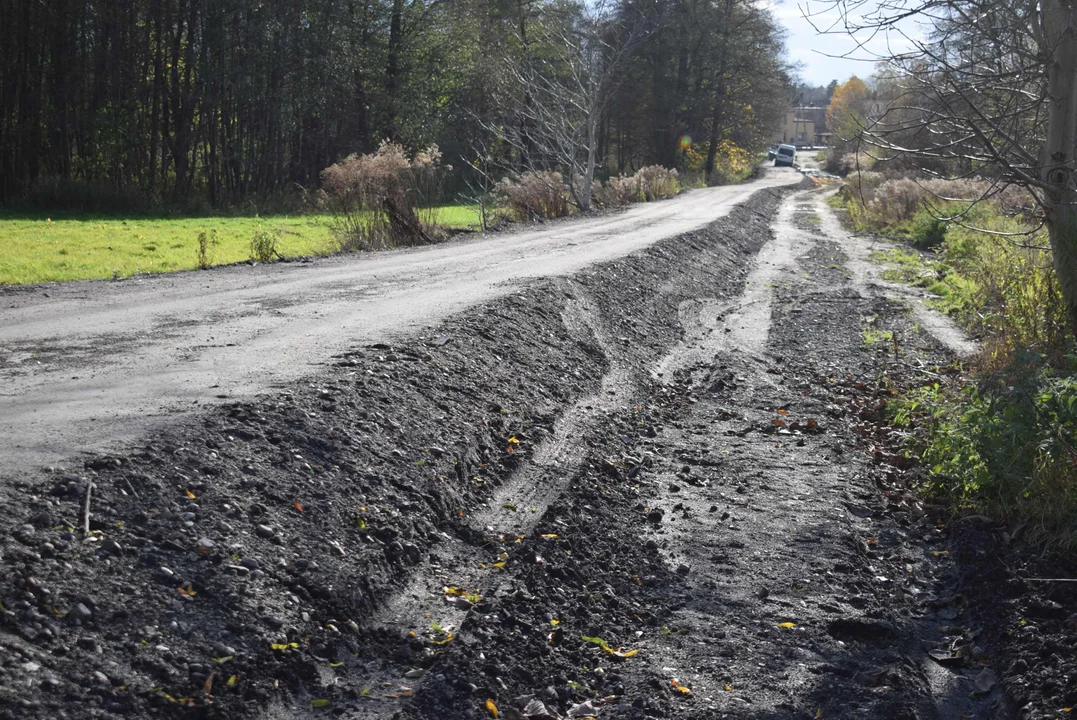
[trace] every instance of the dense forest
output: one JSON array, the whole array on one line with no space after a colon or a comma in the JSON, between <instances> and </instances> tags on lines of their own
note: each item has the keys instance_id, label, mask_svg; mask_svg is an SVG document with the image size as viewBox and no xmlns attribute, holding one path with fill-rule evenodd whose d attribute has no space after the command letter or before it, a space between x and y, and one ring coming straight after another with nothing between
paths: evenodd
<instances>
[{"instance_id":1,"label":"dense forest","mask_svg":"<svg viewBox=\"0 0 1077 720\"><path fill-rule=\"evenodd\" d=\"M522 79L521 67L545 69L547 78L599 77L594 145L600 174L627 172L655 163L708 175L729 148L758 149L795 94L774 18L750 0L617 0L609 3L521 0L0 0L0 202L35 195L61 201L63 193L48 188L90 189L115 201L141 205L229 205L249 199L278 197L318 185L320 171L348 154L374 151L386 138L414 150L437 143L448 163L471 168L476 147L489 147L501 128L516 126L517 137L527 138L528 108L541 99ZM526 146L502 150L506 169L525 164ZM574 46L586 64L575 68L563 44Z\"/></svg>"}]
</instances>

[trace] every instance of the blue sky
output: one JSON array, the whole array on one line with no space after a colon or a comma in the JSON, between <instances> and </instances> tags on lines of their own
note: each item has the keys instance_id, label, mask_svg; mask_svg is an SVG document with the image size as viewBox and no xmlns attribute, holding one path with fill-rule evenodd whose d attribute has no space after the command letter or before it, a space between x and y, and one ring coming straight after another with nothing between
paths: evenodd
<instances>
[{"instance_id":1,"label":"blue sky","mask_svg":"<svg viewBox=\"0 0 1077 720\"><path fill-rule=\"evenodd\" d=\"M763 0L789 32L785 39L788 60L801 63L800 76L809 85L825 85L833 79L843 82L853 75L866 79L872 74L874 65L873 54L887 54L888 46L896 51L908 49L910 41L895 33L888 38L880 36L870 39L865 49L856 49L856 40L845 34L818 34L808 20L804 19L804 12L811 12L815 24L821 28L831 26L839 20L831 0ZM919 27L905 22L906 32L914 36L920 36ZM848 54L853 53L848 57L834 57Z\"/></svg>"}]
</instances>

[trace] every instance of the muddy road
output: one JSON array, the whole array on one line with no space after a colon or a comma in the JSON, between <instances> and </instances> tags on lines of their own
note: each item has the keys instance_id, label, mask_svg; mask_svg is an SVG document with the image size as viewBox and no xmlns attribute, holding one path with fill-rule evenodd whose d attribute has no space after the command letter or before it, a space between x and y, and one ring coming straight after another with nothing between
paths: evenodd
<instances>
[{"instance_id":1,"label":"muddy road","mask_svg":"<svg viewBox=\"0 0 1077 720\"><path fill-rule=\"evenodd\" d=\"M405 720L615 718L1039 718L1062 706L1077 668L1068 657L1027 641L1022 651L996 629L1033 627L1036 636L1064 649L1073 598L1023 598L1018 581L983 553L987 540L955 545L955 526L909 491L909 469L882 414L892 383L923 376L945 381L968 342L916 295L883 281L869 259L873 241L843 232L819 188L789 187L781 175L716 221L607 260L504 288L415 332L395 327L386 340L330 344L313 372L255 396L225 400L58 469L22 473L2 488L11 521L0 532L0 718L343 718ZM1009 612L981 621L992 598L1005 600Z\"/></svg>"},{"instance_id":2,"label":"muddy road","mask_svg":"<svg viewBox=\"0 0 1077 720\"><path fill-rule=\"evenodd\" d=\"M331 355L356 344L386 341L433 326L452 313L511 292L528 279L569 274L591 264L626 256L656 242L711 223L759 189L796 183L800 176L790 169L772 169L762 179L743 185L692 191L666 202L644 204L607 216L467 239L427 248L368 256L348 256L258 267L241 266L108 282L87 282L0 291L0 476L61 461L79 451L115 447L205 403L249 396L309 374Z\"/></svg>"}]
</instances>

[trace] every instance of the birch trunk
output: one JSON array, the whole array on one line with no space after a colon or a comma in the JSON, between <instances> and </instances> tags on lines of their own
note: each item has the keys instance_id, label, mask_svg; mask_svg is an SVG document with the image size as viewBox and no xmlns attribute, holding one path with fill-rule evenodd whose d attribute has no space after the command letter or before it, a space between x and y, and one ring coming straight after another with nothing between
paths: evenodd
<instances>
[{"instance_id":1,"label":"birch trunk","mask_svg":"<svg viewBox=\"0 0 1077 720\"><path fill-rule=\"evenodd\" d=\"M1077 113L1077 7L1072 0L1043 0L1042 11L1043 40L1050 55L1048 65L1048 116L1047 137L1044 149L1042 178L1048 185L1045 213L1056 273L1066 307L1071 330L1077 335L1077 191L1074 184L1075 148Z\"/></svg>"}]
</instances>

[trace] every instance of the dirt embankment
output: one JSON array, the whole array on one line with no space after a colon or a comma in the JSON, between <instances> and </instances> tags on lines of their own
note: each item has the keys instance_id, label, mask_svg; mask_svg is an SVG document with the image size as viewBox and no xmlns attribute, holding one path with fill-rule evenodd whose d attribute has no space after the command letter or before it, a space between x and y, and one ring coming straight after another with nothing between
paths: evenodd
<instances>
[{"instance_id":1,"label":"dirt embankment","mask_svg":"<svg viewBox=\"0 0 1077 720\"><path fill-rule=\"evenodd\" d=\"M542 513L581 462L591 462L579 441L588 431L620 437L628 453L634 438L656 432L646 417L628 427L606 420L608 397L628 402L650 382L648 368L679 339L678 308L689 297L734 295L764 239L779 193L765 190L717 224L564 280L548 281L458 316L425 337L396 346L356 348L313 384L298 384L254 402L212 409L199 421L168 430L124 457L102 456L45 477L26 476L4 490L10 521L4 532L0 693L5 716L99 717L192 711L223 717L258 714L263 708L325 700L334 708L357 706L382 688L368 684L390 659L423 666L447 637L421 614L425 590L439 589L457 567L467 566L475 589L497 583L501 553L514 549L516 536L555 521ZM640 472L644 458L607 460L612 474ZM494 526L514 534L490 539Z\"/></svg>"},{"instance_id":2,"label":"dirt embankment","mask_svg":"<svg viewBox=\"0 0 1077 720\"><path fill-rule=\"evenodd\" d=\"M766 190L704 230L666 240L641 253L544 282L463 313L410 342L349 350L324 375L254 401L214 408L122 457L96 455L82 467L24 478L3 490L12 521L0 534L0 717L312 717L334 714L351 718L559 720L563 718L1010 718L1017 713L1002 689L1043 709L1068 692L1060 679L1047 692L1029 687L1065 649L1057 632L1047 645L995 643L988 591L969 593L978 578L997 580L982 557L993 545L951 542L951 526L908 489L915 478L883 413L894 383L944 376L953 356L900 303L883 296L861 269L863 256L829 225L819 195ZM1030 621L1055 633L1070 605L1060 597ZM1018 584L1002 576L1005 601ZM1007 630L1027 640L1008 613Z\"/></svg>"}]
</instances>

